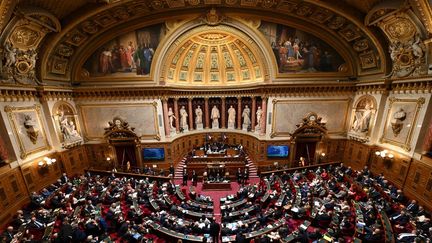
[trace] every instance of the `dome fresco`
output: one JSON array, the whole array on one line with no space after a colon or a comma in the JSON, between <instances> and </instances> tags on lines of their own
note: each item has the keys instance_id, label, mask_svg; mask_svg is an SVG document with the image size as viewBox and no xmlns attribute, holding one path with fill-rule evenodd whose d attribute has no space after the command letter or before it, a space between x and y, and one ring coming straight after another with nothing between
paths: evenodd
<instances>
[{"instance_id":1,"label":"dome fresco","mask_svg":"<svg viewBox=\"0 0 432 243\"><path fill-rule=\"evenodd\" d=\"M212 28L212 29L194 34L190 37L188 33L184 33L189 38L180 38L180 44L172 46L168 52L166 78L167 83L195 85L229 85L264 81L263 72L263 65L257 52L256 44L250 42L246 42L243 38L227 31Z\"/></svg>"}]
</instances>

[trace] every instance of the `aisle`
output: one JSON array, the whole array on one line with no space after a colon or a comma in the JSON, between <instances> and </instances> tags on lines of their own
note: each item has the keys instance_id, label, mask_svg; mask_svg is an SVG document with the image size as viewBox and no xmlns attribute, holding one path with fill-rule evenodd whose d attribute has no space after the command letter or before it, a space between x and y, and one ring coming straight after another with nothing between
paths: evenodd
<instances>
[{"instance_id":1,"label":"aisle","mask_svg":"<svg viewBox=\"0 0 432 243\"><path fill-rule=\"evenodd\" d=\"M198 182L197 186L196 187L196 192L199 194L203 194L203 195L211 197L214 204L214 212L213 212L217 222L220 223L221 221L220 199L220 198L225 197L232 194L236 194L239 189L240 188L238 183L236 182L231 182L231 190L227 191L215 191L209 190L203 191L202 188L202 182ZM188 185L186 186L181 186L182 191L184 188L188 194L189 192L189 186L191 186L191 182L192 181L188 180ZM249 180L249 184L254 184L259 182L259 178L252 178ZM178 185L181 185L182 181L181 179L175 179L174 183Z\"/></svg>"}]
</instances>

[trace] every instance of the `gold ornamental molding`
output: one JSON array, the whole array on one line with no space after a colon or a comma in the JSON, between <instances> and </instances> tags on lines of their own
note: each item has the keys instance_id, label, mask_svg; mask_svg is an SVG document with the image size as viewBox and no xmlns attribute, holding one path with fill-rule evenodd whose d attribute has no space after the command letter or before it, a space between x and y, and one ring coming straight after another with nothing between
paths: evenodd
<instances>
[{"instance_id":1,"label":"gold ornamental molding","mask_svg":"<svg viewBox=\"0 0 432 243\"><path fill-rule=\"evenodd\" d=\"M350 104L352 100L351 98L342 98L320 99L306 100L302 99L292 100L281 100L276 98L272 100L273 107L272 114L272 122L270 138L279 137L292 137L294 132L295 131L279 131L276 126L277 110L277 104L283 104L287 105L292 104L308 104L310 105L320 103L341 103L346 105L344 113L342 128L344 128L340 131L326 131L326 133L331 134L346 134L347 120L349 113L350 108ZM313 112L309 110L307 117L310 117L310 114L316 114ZM314 118L318 118L317 114L315 116ZM315 121L315 119L312 120ZM326 114L329 115L331 114Z\"/></svg>"},{"instance_id":2,"label":"gold ornamental molding","mask_svg":"<svg viewBox=\"0 0 432 243\"><path fill-rule=\"evenodd\" d=\"M4 110L7 114L20 150L20 158L23 159L27 158L30 155L43 151L51 149L48 139L47 135L45 132L44 125L42 121L42 113L40 105L32 105L34 106L19 107L5 106ZM32 125L27 125L27 118L32 121ZM22 117L26 117L26 122L22 122ZM29 138L31 141L31 143L24 141ZM21 131L26 129L27 134Z\"/></svg>"},{"instance_id":3,"label":"gold ornamental molding","mask_svg":"<svg viewBox=\"0 0 432 243\"><path fill-rule=\"evenodd\" d=\"M140 134L139 139L145 140L154 139L158 141L161 139L158 123L157 102L145 102L143 103L116 103L94 104L78 104L77 107L79 111L83 121L83 125L85 137L90 140L94 140L103 139L103 136L99 137L89 136L89 131L88 124L85 122L88 121L86 114L84 110L91 108L122 108L129 107L133 108L133 107L137 108L142 107L150 107L152 115L154 120L153 124L146 124L148 127L153 125L154 129L154 133L148 134ZM127 119L130 120L132 119Z\"/></svg>"},{"instance_id":4,"label":"gold ornamental molding","mask_svg":"<svg viewBox=\"0 0 432 243\"><path fill-rule=\"evenodd\" d=\"M195 98L230 97L243 97L264 96L268 97L273 96L287 97L304 96L313 96L334 95L353 94L355 91L355 84L347 84L330 86L326 85L292 86L272 85L269 84L253 87L225 89L226 88L204 90L202 89L189 89L157 87L155 88L118 88L104 89L100 88L76 89L73 92L74 99L81 100L115 100L122 99L126 100L137 99L159 99L164 97L191 98Z\"/></svg>"},{"instance_id":5,"label":"gold ornamental molding","mask_svg":"<svg viewBox=\"0 0 432 243\"><path fill-rule=\"evenodd\" d=\"M14 7L18 4L18 1L16 0L2 0L0 3L0 31L1 33L12 15Z\"/></svg>"},{"instance_id":6,"label":"gold ornamental molding","mask_svg":"<svg viewBox=\"0 0 432 243\"><path fill-rule=\"evenodd\" d=\"M425 0L410 0L410 2L421 21L425 26L426 30L431 34L432 34L432 6L429 1Z\"/></svg>"},{"instance_id":7,"label":"gold ornamental molding","mask_svg":"<svg viewBox=\"0 0 432 243\"><path fill-rule=\"evenodd\" d=\"M382 135L380 139L380 143L386 143L403 148L404 150L408 152L412 150L411 143L413 132L416 127L417 122L420 111L425 102L425 98L421 97L417 99L402 99L391 97L390 96L386 119L384 125L384 129ZM414 103L415 107L414 114L411 122L405 126L405 124L401 123L402 127L399 127L399 129L395 128L396 125L392 124L391 112L393 107L396 104L407 104L409 103ZM391 125L394 135L395 139L399 134L400 130L406 127L408 127L404 129L409 129L405 138L402 142L387 137L387 129Z\"/></svg>"},{"instance_id":8,"label":"gold ornamental molding","mask_svg":"<svg viewBox=\"0 0 432 243\"><path fill-rule=\"evenodd\" d=\"M224 11L238 11L234 8L246 8L251 12L255 12L263 17L263 12L272 15L288 16L306 21L334 36L335 39L342 39L355 55L361 69L359 73L365 75L373 73L385 73L386 57L382 45L374 33L364 26L360 19L343 11L340 7L321 1L282 0L276 1L235 1L231 0L211 1L202 1L198 0L184 1L165 1L161 0L145 1L130 1L126 0L117 2L98 8L94 11L89 11L71 21L64 27L62 32L51 37L41 57L42 63L46 64L41 69L43 80L49 80L66 81L70 79L70 72L69 67L78 54L81 47L96 39L100 34L141 17L160 18L172 16L172 10L176 10L178 14L196 12L201 12L210 6L219 8Z\"/></svg>"}]
</instances>

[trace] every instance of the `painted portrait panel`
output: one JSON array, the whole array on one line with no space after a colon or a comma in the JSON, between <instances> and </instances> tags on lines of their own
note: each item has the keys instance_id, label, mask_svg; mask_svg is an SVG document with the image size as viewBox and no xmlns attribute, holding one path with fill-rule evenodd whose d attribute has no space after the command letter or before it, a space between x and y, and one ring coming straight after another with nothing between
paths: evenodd
<instances>
[{"instance_id":1,"label":"painted portrait panel","mask_svg":"<svg viewBox=\"0 0 432 243\"><path fill-rule=\"evenodd\" d=\"M326 72L337 72L340 65L346 63L336 50L322 40L306 32L285 25L273 23L263 21L259 29L269 42L272 48L277 62L279 73L303 73Z\"/></svg>"},{"instance_id":2,"label":"painted portrait panel","mask_svg":"<svg viewBox=\"0 0 432 243\"><path fill-rule=\"evenodd\" d=\"M145 76L149 75L154 54L161 40L165 34L165 29L163 24L158 24L147 27L119 36L105 44L91 55L84 64L84 68L88 71L91 77L124 77Z\"/></svg>"},{"instance_id":3,"label":"painted portrait panel","mask_svg":"<svg viewBox=\"0 0 432 243\"><path fill-rule=\"evenodd\" d=\"M42 124L41 117L41 110L40 106L37 105L29 107L14 107L6 106L5 109L8 115L11 124L14 131L15 136L18 142L20 149L20 156L23 160L29 155L35 153L46 150L49 150L49 146L47 138Z\"/></svg>"}]
</instances>

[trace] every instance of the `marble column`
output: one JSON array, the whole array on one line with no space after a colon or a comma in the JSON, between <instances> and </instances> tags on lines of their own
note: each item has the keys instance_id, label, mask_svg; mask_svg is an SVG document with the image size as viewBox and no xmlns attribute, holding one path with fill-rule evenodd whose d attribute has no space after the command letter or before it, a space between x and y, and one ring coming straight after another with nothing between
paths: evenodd
<instances>
[{"instance_id":1,"label":"marble column","mask_svg":"<svg viewBox=\"0 0 432 243\"><path fill-rule=\"evenodd\" d=\"M194 126L193 121L194 121L193 117L193 113L192 102L193 98L188 98L188 108L189 124L189 131L194 130Z\"/></svg>"},{"instance_id":2,"label":"marble column","mask_svg":"<svg viewBox=\"0 0 432 243\"><path fill-rule=\"evenodd\" d=\"M241 97L237 97L238 104L237 111L237 129L242 129L242 99Z\"/></svg>"},{"instance_id":3,"label":"marble column","mask_svg":"<svg viewBox=\"0 0 432 243\"><path fill-rule=\"evenodd\" d=\"M226 118L226 97L221 97L222 102L221 105L221 117L222 123L221 121L222 127L220 128L225 129L226 127L226 121L227 123Z\"/></svg>"},{"instance_id":4,"label":"marble column","mask_svg":"<svg viewBox=\"0 0 432 243\"><path fill-rule=\"evenodd\" d=\"M168 100L169 99L165 98L160 99L162 100L163 111L164 119L165 135L166 137L170 137L170 127L168 115Z\"/></svg>"},{"instance_id":5,"label":"marble column","mask_svg":"<svg viewBox=\"0 0 432 243\"><path fill-rule=\"evenodd\" d=\"M205 128L208 129L209 129L210 125L209 118L209 98L205 97L204 99L205 103L204 102L205 110Z\"/></svg>"},{"instance_id":6,"label":"marble column","mask_svg":"<svg viewBox=\"0 0 432 243\"><path fill-rule=\"evenodd\" d=\"M179 98L174 98L174 114L176 118L175 120L176 132L179 133L180 131L180 124L179 120L180 120L179 114L178 99Z\"/></svg>"},{"instance_id":7,"label":"marble column","mask_svg":"<svg viewBox=\"0 0 432 243\"><path fill-rule=\"evenodd\" d=\"M262 104L263 116L261 125L260 134L261 135L265 135L266 133L267 116L267 97L262 97Z\"/></svg>"},{"instance_id":8,"label":"marble column","mask_svg":"<svg viewBox=\"0 0 432 243\"><path fill-rule=\"evenodd\" d=\"M252 132L255 131L256 119L256 97L254 97L256 96L252 97L252 101L251 114L251 128Z\"/></svg>"}]
</instances>

